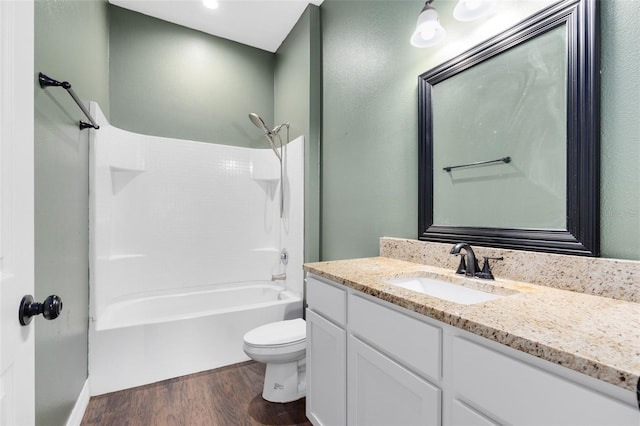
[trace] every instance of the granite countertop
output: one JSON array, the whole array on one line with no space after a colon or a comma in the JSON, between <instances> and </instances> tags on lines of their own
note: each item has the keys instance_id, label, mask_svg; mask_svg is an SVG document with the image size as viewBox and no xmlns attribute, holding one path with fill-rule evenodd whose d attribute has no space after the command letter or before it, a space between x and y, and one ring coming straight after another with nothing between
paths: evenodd
<instances>
[{"instance_id":1,"label":"granite countertop","mask_svg":"<svg viewBox=\"0 0 640 426\"><path fill-rule=\"evenodd\" d=\"M383 257L357 259L304 264L306 271L453 326L596 378L636 393L640 372L640 303L626 301L497 278L493 281L464 278L447 269ZM386 283L385 280L407 276L430 276L434 274L449 281L458 281L469 287L485 286L490 289L495 286L494 293L511 294L499 299L472 305L462 305L408 290Z\"/></svg>"}]
</instances>

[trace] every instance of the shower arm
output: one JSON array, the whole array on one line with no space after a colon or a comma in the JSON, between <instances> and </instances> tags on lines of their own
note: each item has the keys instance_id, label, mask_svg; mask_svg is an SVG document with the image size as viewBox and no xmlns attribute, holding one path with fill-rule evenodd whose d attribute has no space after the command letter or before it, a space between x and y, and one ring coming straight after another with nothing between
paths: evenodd
<instances>
[{"instance_id":1,"label":"shower arm","mask_svg":"<svg viewBox=\"0 0 640 426\"><path fill-rule=\"evenodd\" d=\"M288 131L291 123L287 122L285 123L283 123L275 127L271 132L273 134L278 134L282 128L282 127L286 127Z\"/></svg>"}]
</instances>

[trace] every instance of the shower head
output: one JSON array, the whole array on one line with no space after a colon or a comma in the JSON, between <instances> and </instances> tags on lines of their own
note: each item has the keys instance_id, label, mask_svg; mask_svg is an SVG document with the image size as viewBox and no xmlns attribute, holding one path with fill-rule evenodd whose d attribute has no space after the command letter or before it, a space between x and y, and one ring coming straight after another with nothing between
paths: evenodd
<instances>
[{"instance_id":1,"label":"shower head","mask_svg":"<svg viewBox=\"0 0 640 426\"><path fill-rule=\"evenodd\" d=\"M272 149L280 162L282 162L282 157L281 152L279 152L277 148L273 139L274 135L279 136L274 128L274 132L270 131L263 120L258 114L254 113L249 113L249 117L253 124L257 127L263 130L265 136L268 140ZM280 143L280 144L282 148L282 143ZM279 130L280 125L277 129Z\"/></svg>"},{"instance_id":2,"label":"shower head","mask_svg":"<svg viewBox=\"0 0 640 426\"><path fill-rule=\"evenodd\" d=\"M271 132L267 127L265 123L261 117L258 114L254 113L249 113L249 117L253 124L257 127L263 130L267 135L271 134Z\"/></svg>"},{"instance_id":3,"label":"shower head","mask_svg":"<svg viewBox=\"0 0 640 426\"><path fill-rule=\"evenodd\" d=\"M264 131L268 135L272 135L276 134L280 131L283 126L289 128L290 124L288 123L284 123L277 126L272 130L268 129L264 121L258 114L254 113L249 113L249 117L253 124L257 127Z\"/></svg>"}]
</instances>

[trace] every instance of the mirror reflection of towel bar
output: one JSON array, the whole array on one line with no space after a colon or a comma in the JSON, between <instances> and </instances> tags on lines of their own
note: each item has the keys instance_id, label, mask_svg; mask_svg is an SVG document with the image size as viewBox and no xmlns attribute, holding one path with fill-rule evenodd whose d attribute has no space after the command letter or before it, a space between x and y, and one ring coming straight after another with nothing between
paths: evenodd
<instances>
[{"instance_id":1,"label":"mirror reflection of towel bar","mask_svg":"<svg viewBox=\"0 0 640 426\"><path fill-rule=\"evenodd\" d=\"M501 162L508 163L511 161L511 157L507 156L499 159L494 160L484 161L466 164L453 166L444 167L443 170L447 172L449 172L453 169L466 167L470 167L480 165L495 163Z\"/></svg>"}]
</instances>

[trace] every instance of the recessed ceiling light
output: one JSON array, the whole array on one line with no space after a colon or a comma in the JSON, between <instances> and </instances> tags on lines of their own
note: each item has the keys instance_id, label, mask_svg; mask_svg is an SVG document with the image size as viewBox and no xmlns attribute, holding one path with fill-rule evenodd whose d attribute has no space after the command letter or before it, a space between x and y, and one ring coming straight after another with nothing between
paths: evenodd
<instances>
[{"instance_id":1,"label":"recessed ceiling light","mask_svg":"<svg viewBox=\"0 0 640 426\"><path fill-rule=\"evenodd\" d=\"M203 5L208 8L211 9L217 9L219 6L219 4L217 0L203 0Z\"/></svg>"}]
</instances>

